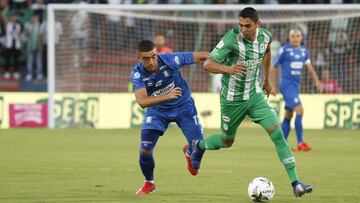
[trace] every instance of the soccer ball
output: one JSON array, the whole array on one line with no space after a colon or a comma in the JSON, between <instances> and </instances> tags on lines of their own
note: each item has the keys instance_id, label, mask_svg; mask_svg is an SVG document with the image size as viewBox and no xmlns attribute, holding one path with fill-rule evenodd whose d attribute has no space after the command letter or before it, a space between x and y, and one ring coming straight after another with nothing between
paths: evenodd
<instances>
[{"instance_id":1,"label":"soccer ball","mask_svg":"<svg viewBox=\"0 0 360 203\"><path fill-rule=\"evenodd\" d=\"M271 200L274 196L275 192L275 188L271 181L266 178L262 177L257 177L250 182L248 189L248 194L251 200L255 202L263 202Z\"/></svg>"}]
</instances>

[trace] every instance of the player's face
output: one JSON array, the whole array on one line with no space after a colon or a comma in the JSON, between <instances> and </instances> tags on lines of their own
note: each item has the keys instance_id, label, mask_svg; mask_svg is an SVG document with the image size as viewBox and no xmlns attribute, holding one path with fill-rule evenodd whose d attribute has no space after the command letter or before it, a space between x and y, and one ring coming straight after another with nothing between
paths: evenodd
<instances>
[{"instance_id":1,"label":"player's face","mask_svg":"<svg viewBox=\"0 0 360 203\"><path fill-rule=\"evenodd\" d=\"M289 38L290 44L294 47L299 47L301 46L302 38L303 40L301 32L297 30L292 30L291 32L290 30Z\"/></svg>"},{"instance_id":2,"label":"player's face","mask_svg":"<svg viewBox=\"0 0 360 203\"><path fill-rule=\"evenodd\" d=\"M152 50L147 52L139 52L139 58L145 69L150 72L157 72L157 54L155 49Z\"/></svg>"},{"instance_id":3,"label":"player's face","mask_svg":"<svg viewBox=\"0 0 360 203\"><path fill-rule=\"evenodd\" d=\"M240 31L244 37L244 38L249 40L254 41L256 36L256 31L260 24L260 21L256 22L255 23L252 19L248 18L239 17L239 27Z\"/></svg>"}]
</instances>

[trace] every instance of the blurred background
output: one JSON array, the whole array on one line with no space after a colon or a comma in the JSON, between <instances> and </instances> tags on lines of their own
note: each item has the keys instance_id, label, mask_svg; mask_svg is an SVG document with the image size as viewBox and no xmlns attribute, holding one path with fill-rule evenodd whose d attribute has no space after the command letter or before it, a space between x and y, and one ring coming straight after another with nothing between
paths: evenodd
<instances>
[{"instance_id":1,"label":"blurred background","mask_svg":"<svg viewBox=\"0 0 360 203\"><path fill-rule=\"evenodd\" d=\"M337 128L358 128L360 124L359 118L360 68L359 56L360 52L360 5L357 0L334 0L313 2L304 0L260 0L248 1L220 0L151 0L97 0L90 1L0 0L0 123L3 128L12 127L11 120L26 124L27 118L33 123L35 117L45 123L37 121L39 126L47 126L48 120L54 121L56 127L73 127L128 128L141 125L143 112L137 105L133 95L130 73L132 67L137 63L136 48L138 41L145 39L154 40L158 53L193 51L211 51L229 29L238 26L238 12L249 3L258 10L262 26L272 32L272 61L282 45L288 43L289 29L296 28L302 32L304 46L308 48L312 64L324 87L324 95L317 92L313 81L306 70L303 73L301 90L303 103L307 112L304 118L304 127L308 129ZM202 70L201 65L193 65L182 69L182 74L194 94L201 120L205 128L218 128L219 114L218 93L221 87L221 76L208 73ZM284 102L279 94L277 97L270 97L269 101L281 119L283 115ZM54 28L52 45L48 42L49 22ZM53 4L55 8L52 13L54 21L48 22L48 9ZM50 61L47 54L50 47L54 48L54 60ZM54 67L53 78L49 78L49 64ZM56 100L53 106L47 106L48 97ZM54 94L47 94L49 85L54 87ZM15 106L19 104L30 104L30 107ZM16 108L22 109L18 117ZM113 112L123 112L121 116ZM30 110L23 111L24 107Z\"/></svg>"}]
</instances>

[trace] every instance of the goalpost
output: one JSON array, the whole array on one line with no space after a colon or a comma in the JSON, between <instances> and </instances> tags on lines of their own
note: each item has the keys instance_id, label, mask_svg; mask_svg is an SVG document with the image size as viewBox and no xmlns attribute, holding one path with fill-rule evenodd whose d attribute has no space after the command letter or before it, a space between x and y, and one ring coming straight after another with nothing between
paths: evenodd
<instances>
[{"instance_id":1,"label":"goalpost","mask_svg":"<svg viewBox=\"0 0 360 203\"><path fill-rule=\"evenodd\" d=\"M70 93L76 95L81 93L104 92L131 92L130 75L131 68L136 62L136 46L138 41L144 39L153 39L156 34L161 34L165 36L168 46L175 51L209 51L213 48L228 29L237 26L237 17L240 10L247 6L251 6L258 10L262 26L271 31L273 35L272 52L273 58L282 44L286 43L289 29L296 27L302 31L304 36L304 45L309 49L312 62L320 78L326 77L325 72L329 72L328 77L336 80L339 84L343 93L360 93L360 64L358 59L360 52L360 5L211 5L104 5L82 4L48 4L48 11L48 124L49 128L55 128L55 97L57 93ZM184 68L183 75L193 92L207 92L212 91L212 82L213 76L203 71L199 68ZM301 93L316 93L312 79L304 74Z\"/></svg>"}]
</instances>

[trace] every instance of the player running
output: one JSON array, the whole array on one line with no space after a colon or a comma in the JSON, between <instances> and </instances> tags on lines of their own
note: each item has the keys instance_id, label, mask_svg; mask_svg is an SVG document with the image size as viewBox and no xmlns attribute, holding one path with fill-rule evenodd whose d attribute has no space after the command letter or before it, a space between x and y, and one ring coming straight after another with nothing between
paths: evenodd
<instances>
[{"instance_id":1,"label":"player running","mask_svg":"<svg viewBox=\"0 0 360 203\"><path fill-rule=\"evenodd\" d=\"M263 89L268 97L271 90L269 78L269 74L271 55L270 47L271 39L271 33L260 27L260 22L258 16L257 11L251 7L247 7L242 10L239 15L239 28L234 28L227 32L211 53L208 60L204 63L204 69L212 73L219 73L223 74L222 83L222 88L220 94L221 118L221 133L213 135L203 140L194 140L191 157L192 164L195 169L199 169L202 156L205 150L214 150L231 147L234 141L238 127L247 114L252 120L252 121L259 124L264 128L275 145L277 153L286 170L287 173L290 178L295 196L301 196L312 191L312 186L304 184L299 181L296 170L295 159L288 144L284 138L276 113L269 105L265 99ZM264 80L261 87L260 67L263 66Z\"/></svg>"},{"instance_id":2,"label":"player running","mask_svg":"<svg viewBox=\"0 0 360 203\"><path fill-rule=\"evenodd\" d=\"M154 43L148 40L142 40L138 46L138 54L139 62L132 68L131 77L137 102L143 108L147 108L144 115L144 119L141 129L141 134L140 157L139 159L140 167L145 178L145 184L135 193L138 195L145 195L155 190L155 185L153 172L155 164L153 154L153 150L159 138L166 130L170 122L175 122L180 127L186 138L189 144L194 140L203 140L203 132L191 94L190 90L182 76L180 70L183 66L200 62L206 60L209 54L208 52L183 52L157 55ZM196 175L198 171L192 167L190 158L191 148L186 146L183 148L188 164L188 169L192 175Z\"/></svg>"},{"instance_id":3,"label":"player running","mask_svg":"<svg viewBox=\"0 0 360 203\"><path fill-rule=\"evenodd\" d=\"M275 58L273 68L271 69L272 81L273 81L272 94L276 96L276 76L277 68L281 65L281 80L279 89L285 101L285 116L281 126L286 140L287 139L290 131L290 122L293 116L293 112L296 112L295 121L295 128L298 144L297 149L293 148L293 151L308 151L312 149L303 139L303 128L302 121L304 110L299 96L300 92L301 77L304 64L315 83L318 91L322 92L322 86L312 65L310 60L310 56L308 51L305 47L301 45L303 37L299 29L292 29L289 33L289 43L280 48L279 53Z\"/></svg>"}]
</instances>

